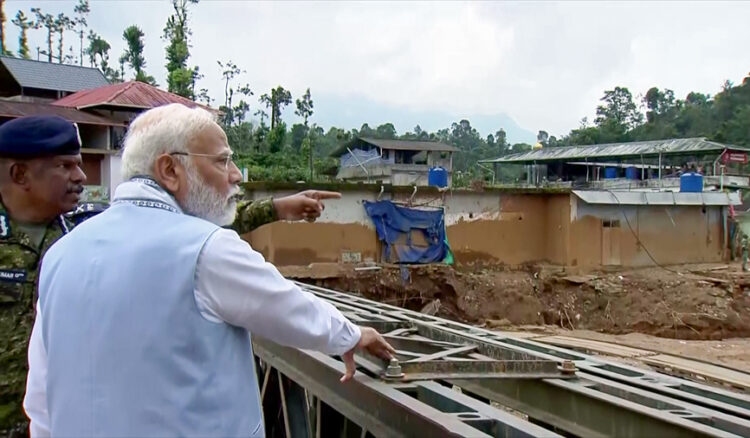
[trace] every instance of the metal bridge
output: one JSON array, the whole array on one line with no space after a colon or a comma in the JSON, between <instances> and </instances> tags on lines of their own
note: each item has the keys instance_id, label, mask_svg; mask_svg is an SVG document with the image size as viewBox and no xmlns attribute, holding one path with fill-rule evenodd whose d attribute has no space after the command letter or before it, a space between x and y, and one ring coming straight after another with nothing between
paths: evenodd
<instances>
[{"instance_id":1,"label":"metal bridge","mask_svg":"<svg viewBox=\"0 0 750 438\"><path fill-rule=\"evenodd\" d=\"M750 437L750 396L536 342L513 337L326 289L297 283L304 289L331 303L356 324L377 328L397 350L397 359L388 363L373 357L357 355L358 372L354 379L344 384L339 382L345 366L340 360L320 353L279 346L261 339L254 339L267 437L547 437L570 436L593 437Z\"/></svg>"}]
</instances>

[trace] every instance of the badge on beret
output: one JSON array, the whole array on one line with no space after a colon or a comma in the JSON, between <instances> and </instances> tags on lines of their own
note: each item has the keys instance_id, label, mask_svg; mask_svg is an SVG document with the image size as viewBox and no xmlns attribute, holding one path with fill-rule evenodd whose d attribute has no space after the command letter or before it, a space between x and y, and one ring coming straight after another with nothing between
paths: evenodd
<instances>
[{"instance_id":1,"label":"badge on beret","mask_svg":"<svg viewBox=\"0 0 750 438\"><path fill-rule=\"evenodd\" d=\"M79 146L82 146L82 141L78 125L76 122L72 123L75 128L77 140Z\"/></svg>"},{"instance_id":2,"label":"badge on beret","mask_svg":"<svg viewBox=\"0 0 750 438\"><path fill-rule=\"evenodd\" d=\"M0 237L4 238L10 236L10 224L7 215L4 213L0 213Z\"/></svg>"}]
</instances>

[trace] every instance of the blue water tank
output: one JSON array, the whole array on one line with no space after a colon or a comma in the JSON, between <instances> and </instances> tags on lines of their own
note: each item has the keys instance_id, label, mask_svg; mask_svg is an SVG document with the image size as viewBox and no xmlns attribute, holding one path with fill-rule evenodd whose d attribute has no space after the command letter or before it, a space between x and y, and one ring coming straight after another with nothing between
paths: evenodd
<instances>
[{"instance_id":1,"label":"blue water tank","mask_svg":"<svg viewBox=\"0 0 750 438\"><path fill-rule=\"evenodd\" d=\"M442 167L438 166L430 169L428 173L428 183L430 186L445 187L448 185L448 171Z\"/></svg>"},{"instance_id":2,"label":"blue water tank","mask_svg":"<svg viewBox=\"0 0 750 438\"><path fill-rule=\"evenodd\" d=\"M607 179L612 179L617 178L617 168L611 167L606 167L605 170L604 178Z\"/></svg>"},{"instance_id":3,"label":"blue water tank","mask_svg":"<svg viewBox=\"0 0 750 438\"><path fill-rule=\"evenodd\" d=\"M703 177L700 173L692 172L688 172L681 175L680 180L680 192L703 192Z\"/></svg>"},{"instance_id":4,"label":"blue water tank","mask_svg":"<svg viewBox=\"0 0 750 438\"><path fill-rule=\"evenodd\" d=\"M626 178L630 180L638 180L640 175L639 174L639 169L633 166L626 168Z\"/></svg>"}]
</instances>

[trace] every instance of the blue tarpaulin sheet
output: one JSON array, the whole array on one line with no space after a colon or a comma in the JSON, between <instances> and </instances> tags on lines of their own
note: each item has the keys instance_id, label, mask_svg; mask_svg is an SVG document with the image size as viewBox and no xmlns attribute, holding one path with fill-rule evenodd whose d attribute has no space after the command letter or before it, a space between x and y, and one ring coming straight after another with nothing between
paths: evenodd
<instances>
[{"instance_id":1,"label":"blue tarpaulin sheet","mask_svg":"<svg viewBox=\"0 0 750 438\"><path fill-rule=\"evenodd\" d=\"M390 201L380 201L376 202L364 201L364 208L374 224L379 238L384 244L384 251L383 258L386 262L399 263L427 263L442 262L446 257L449 251L446 239L443 210L422 210L398 206Z\"/></svg>"}]
</instances>

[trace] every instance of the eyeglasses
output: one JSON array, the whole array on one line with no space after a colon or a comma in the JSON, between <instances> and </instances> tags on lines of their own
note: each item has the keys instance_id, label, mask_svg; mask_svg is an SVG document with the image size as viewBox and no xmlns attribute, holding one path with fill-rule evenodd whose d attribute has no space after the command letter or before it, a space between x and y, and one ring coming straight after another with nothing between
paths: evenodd
<instances>
[{"instance_id":1,"label":"eyeglasses","mask_svg":"<svg viewBox=\"0 0 750 438\"><path fill-rule=\"evenodd\" d=\"M215 163L223 165L225 171L229 170L230 163L232 163L232 155L223 153L221 154L205 154L185 152L172 152L168 155L196 156L210 158L214 158Z\"/></svg>"}]
</instances>

